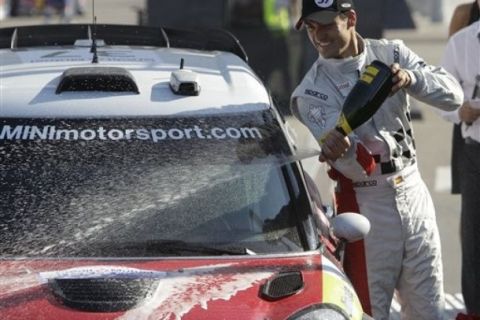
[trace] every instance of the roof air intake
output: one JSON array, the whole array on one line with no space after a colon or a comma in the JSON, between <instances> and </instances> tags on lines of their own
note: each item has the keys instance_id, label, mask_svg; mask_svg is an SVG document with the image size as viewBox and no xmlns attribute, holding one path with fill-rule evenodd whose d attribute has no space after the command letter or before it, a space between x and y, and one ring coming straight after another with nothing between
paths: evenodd
<instances>
[{"instance_id":1,"label":"roof air intake","mask_svg":"<svg viewBox=\"0 0 480 320\"><path fill-rule=\"evenodd\" d=\"M86 67L70 68L63 72L60 82L56 90L56 94L71 91L93 91L116 92L132 92L138 95L139 91L136 83L130 72L123 68L115 67Z\"/></svg>"}]
</instances>

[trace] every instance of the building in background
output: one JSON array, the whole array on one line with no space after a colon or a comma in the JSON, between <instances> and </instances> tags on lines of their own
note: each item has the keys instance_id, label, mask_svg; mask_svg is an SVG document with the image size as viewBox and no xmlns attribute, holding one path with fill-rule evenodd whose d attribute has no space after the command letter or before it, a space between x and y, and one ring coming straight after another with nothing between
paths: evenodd
<instances>
[{"instance_id":1,"label":"building in background","mask_svg":"<svg viewBox=\"0 0 480 320\"><path fill-rule=\"evenodd\" d=\"M147 0L145 12L139 15L139 23L154 26L161 26L183 28L195 27L216 28L224 28L230 31L238 38L245 49L249 58L249 64L270 90L275 101L284 113L289 113L289 98L291 93L312 63L317 58L317 54L310 46L305 32L297 32L293 27L299 16L301 0L204 0L200 1L182 0ZM389 0L385 1L371 0L356 1L356 8L360 16L370 17L359 21L358 30L364 37L377 38L383 37L384 28L415 28L408 5L402 0ZM182 14L171 14L177 12Z\"/></svg>"}]
</instances>

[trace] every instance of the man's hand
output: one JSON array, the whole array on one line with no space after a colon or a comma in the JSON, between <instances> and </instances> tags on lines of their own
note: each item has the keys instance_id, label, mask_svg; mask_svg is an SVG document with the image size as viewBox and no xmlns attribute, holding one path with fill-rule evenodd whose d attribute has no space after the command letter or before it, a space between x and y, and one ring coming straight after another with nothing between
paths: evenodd
<instances>
[{"instance_id":1,"label":"man's hand","mask_svg":"<svg viewBox=\"0 0 480 320\"><path fill-rule=\"evenodd\" d=\"M471 124L475 121L480 117L480 109L474 108L471 105L469 101L467 101L460 107L459 112L459 116L461 121L467 123L467 124Z\"/></svg>"},{"instance_id":2,"label":"man's hand","mask_svg":"<svg viewBox=\"0 0 480 320\"><path fill-rule=\"evenodd\" d=\"M333 129L327 133L323 140L323 144L321 146L322 152L319 158L320 162L331 161L335 161L339 158L343 157L351 145L350 139L346 136L345 136L335 129Z\"/></svg>"},{"instance_id":3,"label":"man's hand","mask_svg":"<svg viewBox=\"0 0 480 320\"><path fill-rule=\"evenodd\" d=\"M411 84L412 80L409 73L405 70L400 68L400 65L397 63L395 63L391 65L391 69L393 74L393 80L392 78L393 83L392 92L391 90L390 96L394 95L398 91L403 88L408 88Z\"/></svg>"}]
</instances>

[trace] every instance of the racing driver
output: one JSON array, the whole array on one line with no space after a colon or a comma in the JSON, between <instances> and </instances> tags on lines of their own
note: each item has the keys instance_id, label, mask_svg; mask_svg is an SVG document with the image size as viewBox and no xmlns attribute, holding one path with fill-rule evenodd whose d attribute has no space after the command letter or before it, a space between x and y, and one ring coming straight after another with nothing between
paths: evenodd
<instances>
[{"instance_id":1,"label":"racing driver","mask_svg":"<svg viewBox=\"0 0 480 320\"><path fill-rule=\"evenodd\" d=\"M364 241L356 242L347 248L345 259L345 268L361 298L364 309L377 320L388 319L392 299L396 288L402 308L402 319L438 320L443 318L444 299L440 241L432 199L418 171L414 138L409 110L409 95L442 110L453 111L461 105L463 100L462 89L456 80L442 68L428 65L400 41L363 39L356 31L357 16L352 0L302 0L302 16L297 23L297 29L304 27L314 48L318 51L319 57L292 95L291 110L310 130L316 138L323 141L320 161L327 161L331 165L330 176L337 181L336 198L339 212L351 211L360 212L371 221L371 231ZM393 73L393 87L390 95L373 117L346 137L334 129L344 101L366 67L374 60L379 60L390 66Z\"/></svg>"}]
</instances>

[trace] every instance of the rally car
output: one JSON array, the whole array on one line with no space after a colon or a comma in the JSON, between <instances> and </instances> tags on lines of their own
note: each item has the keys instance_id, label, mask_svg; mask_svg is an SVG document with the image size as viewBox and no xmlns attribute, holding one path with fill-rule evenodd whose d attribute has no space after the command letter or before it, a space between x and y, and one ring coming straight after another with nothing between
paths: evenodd
<instances>
[{"instance_id":1,"label":"rally car","mask_svg":"<svg viewBox=\"0 0 480 320\"><path fill-rule=\"evenodd\" d=\"M302 141L295 141L286 121L278 113L265 87L249 67L244 49L232 35L220 30L183 30L113 25L50 25L0 29L0 319L42 319L366 319L356 294L340 265L341 253L338 244L359 239L368 232L368 223L357 214L343 214L328 220L318 188L321 183L300 161Z\"/></svg>"}]
</instances>

